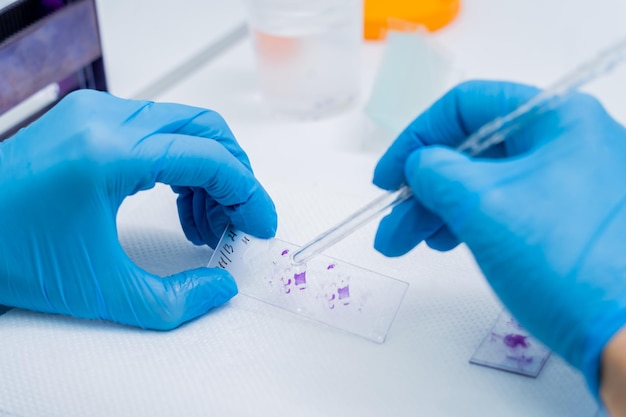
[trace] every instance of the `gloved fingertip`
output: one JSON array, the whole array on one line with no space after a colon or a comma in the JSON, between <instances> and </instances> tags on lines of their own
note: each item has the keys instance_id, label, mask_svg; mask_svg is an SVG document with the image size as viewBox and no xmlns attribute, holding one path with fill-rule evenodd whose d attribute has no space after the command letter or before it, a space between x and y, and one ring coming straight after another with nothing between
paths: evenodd
<instances>
[{"instance_id":1,"label":"gloved fingertip","mask_svg":"<svg viewBox=\"0 0 626 417\"><path fill-rule=\"evenodd\" d=\"M235 214L231 215L231 222L236 228L246 233L248 233L258 238L265 239L273 238L275 236L277 229L277 217L275 212L269 211L268 212L246 215L246 213L238 212Z\"/></svg>"},{"instance_id":2,"label":"gloved fingertip","mask_svg":"<svg viewBox=\"0 0 626 417\"><path fill-rule=\"evenodd\" d=\"M381 160L377 165L374 171L372 182L376 186L382 189L387 190L393 190L398 189L402 185L403 181L402 172L398 169L394 169L387 166L386 161ZM392 173L389 171L395 171Z\"/></svg>"},{"instance_id":3,"label":"gloved fingertip","mask_svg":"<svg viewBox=\"0 0 626 417\"><path fill-rule=\"evenodd\" d=\"M388 257L398 257L407 253L413 247L404 247L398 244L396 228L398 221L389 215L382 219L379 225L374 242L374 248L382 254Z\"/></svg>"},{"instance_id":4,"label":"gloved fingertip","mask_svg":"<svg viewBox=\"0 0 626 417\"><path fill-rule=\"evenodd\" d=\"M428 247L437 251L442 252L446 252L451 250L457 247L460 243L461 242L455 241L430 240L426 240L426 243Z\"/></svg>"},{"instance_id":5,"label":"gloved fingertip","mask_svg":"<svg viewBox=\"0 0 626 417\"><path fill-rule=\"evenodd\" d=\"M204 267L186 271L164 278L163 310L160 321L154 327L161 330L169 330L177 327L186 322L203 315L213 308L223 305L238 293L238 289L235 280L228 271L218 268L208 268Z\"/></svg>"},{"instance_id":6,"label":"gloved fingertip","mask_svg":"<svg viewBox=\"0 0 626 417\"><path fill-rule=\"evenodd\" d=\"M237 228L258 238L267 239L274 237L277 230L278 219L276 209L273 202L269 196L263 189L254 193L246 203L233 208L226 209L226 211L233 225Z\"/></svg>"},{"instance_id":7,"label":"gloved fingertip","mask_svg":"<svg viewBox=\"0 0 626 417\"><path fill-rule=\"evenodd\" d=\"M275 225L267 228L259 230L253 235L261 239L269 239L275 237L277 229Z\"/></svg>"},{"instance_id":8,"label":"gloved fingertip","mask_svg":"<svg viewBox=\"0 0 626 417\"><path fill-rule=\"evenodd\" d=\"M264 239L268 239L272 238L276 235L278 218L277 220L277 214L275 210L271 209L263 213L263 216L256 217L252 216L248 216L242 230L247 232L258 238Z\"/></svg>"},{"instance_id":9,"label":"gloved fingertip","mask_svg":"<svg viewBox=\"0 0 626 417\"><path fill-rule=\"evenodd\" d=\"M401 256L404 254L394 250L396 248L391 247L388 240L381 238L377 236L374 242L374 247L378 252L387 257L396 257Z\"/></svg>"},{"instance_id":10,"label":"gloved fingertip","mask_svg":"<svg viewBox=\"0 0 626 417\"><path fill-rule=\"evenodd\" d=\"M426 209L415 199L410 199L395 207L389 215L382 219L379 226L375 241L375 248L387 256L391 256L395 257L404 255L415 247L421 242L429 237L442 227L442 223L441 219L431 212Z\"/></svg>"},{"instance_id":11,"label":"gloved fingertip","mask_svg":"<svg viewBox=\"0 0 626 417\"><path fill-rule=\"evenodd\" d=\"M274 210L269 213L267 224L266 228L262 230L259 237L266 239L275 237L277 231L278 223L278 219L277 214L275 210Z\"/></svg>"},{"instance_id":12,"label":"gloved fingertip","mask_svg":"<svg viewBox=\"0 0 626 417\"><path fill-rule=\"evenodd\" d=\"M202 314L215 307L222 305L228 301L238 293L238 287L232 275L226 270L219 268L200 268L184 272L185 276L190 277L194 283L187 296L187 309L194 317Z\"/></svg>"},{"instance_id":13,"label":"gloved fingertip","mask_svg":"<svg viewBox=\"0 0 626 417\"><path fill-rule=\"evenodd\" d=\"M451 232L445 225L434 234L430 237L425 240L426 244L432 249L443 252L451 250L458 246L460 242Z\"/></svg>"}]
</instances>

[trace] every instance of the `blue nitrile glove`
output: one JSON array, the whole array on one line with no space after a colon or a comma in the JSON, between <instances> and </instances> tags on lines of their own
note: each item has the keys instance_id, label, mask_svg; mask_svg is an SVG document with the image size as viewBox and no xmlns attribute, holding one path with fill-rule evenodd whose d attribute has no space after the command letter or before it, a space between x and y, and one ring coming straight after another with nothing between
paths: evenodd
<instances>
[{"instance_id":1,"label":"blue nitrile glove","mask_svg":"<svg viewBox=\"0 0 626 417\"><path fill-rule=\"evenodd\" d=\"M128 258L119 243L116 228L116 212L126 196L151 188L157 182L172 184L180 193L179 210L185 234L193 241L214 244L228 222L253 235L265 238L273 237L276 226L276 214L272 201L252 173L247 157L220 116L212 111L180 105L118 99L108 94L88 90L72 93L41 118L0 145L0 304L91 319L103 319L150 329L171 329L229 300L237 291L235 282L225 270L201 268L161 278L140 269Z\"/></svg>"},{"instance_id":2,"label":"blue nitrile glove","mask_svg":"<svg viewBox=\"0 0 626 417\"><path fill-rule=\"evenodd\" d=\"M383 254L398 255L406 252L423 239L434 248L449 249L459 241L467 243L490 284L503 302L523 325L549 347L583 372L594 394L598 396L599 365L602 351L609 340L626 322L626 129L611 118L594 98L581 94L574 94L556 110L550 111L487 153L484 158L472 158L436 144L457 145L483 124L510 111L537 93L536 89L518 84L491 82L469 82L456 87L410 125L384 155L376 169L374 182L385 189L395 188L406 180L414 192L415 199L400 206L381 222L375 245Z\"/></svg>"}]
</instances>

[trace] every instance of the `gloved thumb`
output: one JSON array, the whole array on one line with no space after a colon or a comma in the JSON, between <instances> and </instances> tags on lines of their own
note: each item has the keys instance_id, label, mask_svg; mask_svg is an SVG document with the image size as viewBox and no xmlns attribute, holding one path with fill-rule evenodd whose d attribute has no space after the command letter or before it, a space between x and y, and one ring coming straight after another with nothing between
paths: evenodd
<instances>
[{"instance_id":1,"label":"gloved thumb","mask_svg":"<svg viewBox=\"0 0 626 417\"><path fill-rule=\"evenodd\" d=\"M137 269L142 272L134 277L134 285L127 286L123 297L117 294L117 301L121 298L127 302L113 301L109 306L112 320L121 323L144 328L158 330L169 330L206 313L211 309L227 302L238 292L236 283L232 277L227 271L217 268L201 268L185 271L163 278L145 272Z\"/></svg>"},{"instance_id":2,"label":"gloved thumb","mask_svg":"<svg viewBox=\"0 0 626 417\"><path fill-rule=\"evenodd\" d=\"M462 229L471 210L477 207L478 191L485 186L488 179L480 165L468 156L446 147L436 146L431 146L418 149L410 155L405 164L405 177L415 196L424 206L442 219L458 239L465 240L457 233Z\"/></svg>"}]
</instances>

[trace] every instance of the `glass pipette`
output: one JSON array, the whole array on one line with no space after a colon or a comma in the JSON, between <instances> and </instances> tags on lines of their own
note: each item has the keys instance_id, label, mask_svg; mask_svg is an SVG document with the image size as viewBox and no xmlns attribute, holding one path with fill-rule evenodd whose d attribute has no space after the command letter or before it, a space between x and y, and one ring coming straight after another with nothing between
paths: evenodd
<instances>
[{"instance_id":1,"label":"glass pipette","mask_svg":"<svg viewBox=\"0 0 626 417\"><path fill-rule=\"evenodd\" d=\"M508 135L529 123L538 115L559 105L568 94L589 82L609 72L626 57L626 38L620 42L579 66L546 89L542 91L511 112L486 124L470 136L455 149L474 157L488 148L504 141ZM338 224L319 235L292 254L291 261L295 264L303 264L318 254L346 237L362 226L388 210L411 198L413 191L405 184L397 190L383 194Z\"/></svg>"}]
</instances>

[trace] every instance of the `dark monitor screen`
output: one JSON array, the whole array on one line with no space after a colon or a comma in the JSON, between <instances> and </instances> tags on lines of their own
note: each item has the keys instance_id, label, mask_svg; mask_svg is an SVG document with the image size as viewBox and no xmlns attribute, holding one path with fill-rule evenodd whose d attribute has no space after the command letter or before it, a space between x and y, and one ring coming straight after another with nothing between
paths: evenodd
<instances>
[{"instance_id":1,"label":"dark monitor screen","mask_svg":"<svg viewBox=\"0 0 626 417\"><path fill-rule=\"evenodd\" d=\"M18 0L9 3L0 10L0 140L10 137L20 128L33 121L71 91L84 88L106 90L106 83L96 10L94 0Z\"/></svg>"}]
</instances>

